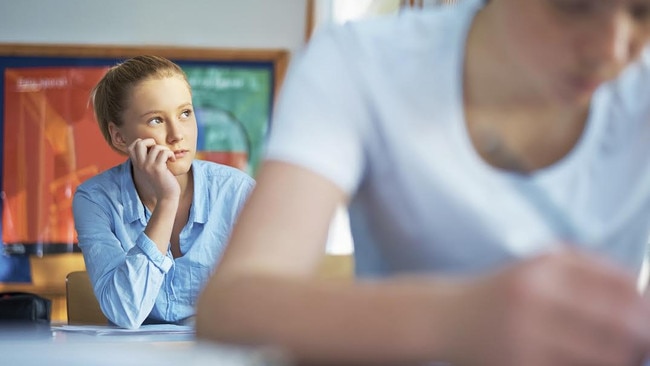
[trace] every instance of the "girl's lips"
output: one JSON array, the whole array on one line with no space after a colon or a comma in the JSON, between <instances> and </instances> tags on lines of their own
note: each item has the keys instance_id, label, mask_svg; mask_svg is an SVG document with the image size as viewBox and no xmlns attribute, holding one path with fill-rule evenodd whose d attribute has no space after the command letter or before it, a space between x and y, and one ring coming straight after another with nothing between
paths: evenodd
<instances>
[{"instance_id":1,"label":"girl's lips","mask_svg":"<svg viewBox=\"0 0 650 366\"><path fill-rule=\"evenodd\" d=\"M174 151L174 155L176 159L179 159L184 157L188 152L188 150L176 150L178 151Z\"/></svg>"}]
</instances>

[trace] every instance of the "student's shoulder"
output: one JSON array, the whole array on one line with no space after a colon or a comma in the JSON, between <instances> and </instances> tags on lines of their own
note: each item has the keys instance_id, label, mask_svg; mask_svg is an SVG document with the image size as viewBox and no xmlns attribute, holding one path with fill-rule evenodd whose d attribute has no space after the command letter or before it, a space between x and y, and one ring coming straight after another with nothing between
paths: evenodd
<instances>
[{"instance_id":1,"label":"student's shoulder","mask_svg":"<svg viewBox=\"0 0 650 366\"><path fill-rule=\"evenodd\" d=\"M450 44L454 45L462 40L464 25L471 20L476 10L482 3L478 0L463 0L460 5L448 6L439 6L417 10L409 9L402 11L398 14L384 15L362 20L352 21L341 24L331 24L318 29L308 47L321 49L320 55L332 52L346 55L351 60L364 64L375 62L391 64L407 57L418 57L440 49L448 49Z\"/></svg>"},{"instance_id":2,"label":"student's shoulder","mask_svg":"<svg viewBox=\"0 0 650 366\"><path fill-rule=\"evenodd\" d=\"M90 194L103 193L119 193L122 179L124 175L128 173L128 164L126 162L115 166L97 174L81 183L77 188L76 193L85 192Z\"/></svg>"},{"instance_id":3,"label":"student's shoulder","mask_svg":"<svg viewBox=\"0 0 650 366\"><path fill-rule=\"evenodd\" d=\"M351 21L340 24L332 24L321 27L314 34L307 48L326 47L339 48L343 51L362 53L368 49L380 46L387 48L403 45L405 40L411 42L415 39L419 39L424 32L414 23L420 23L428 17L413 13L408 15L386 15L370 19Z\"/></svg>"}]
</instances>

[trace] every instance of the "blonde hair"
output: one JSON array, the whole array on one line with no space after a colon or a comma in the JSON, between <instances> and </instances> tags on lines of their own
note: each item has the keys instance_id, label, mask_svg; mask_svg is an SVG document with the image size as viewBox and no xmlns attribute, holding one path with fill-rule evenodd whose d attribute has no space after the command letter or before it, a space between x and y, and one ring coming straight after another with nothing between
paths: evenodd
<instances>
[{"instance_id":1,"label":"blonde hair","mask_svg":"<svg viewBox=\"0 0 650 366\"><path fill-rule=\"evenodd\" d=\"M119 152L113 145L108 126L111 122L118 126L123 126L123 113L128 107L128 99L131 91L138 83L151 78L162 78L176 76L181 76L189 84L185 73L177 64L163 57L148 55L144 55L131 58L111 68L96 85L91 92L90 101L93 107L95 116L101 132L105 139L112 148Z\"/></svg>"}]
</instances>

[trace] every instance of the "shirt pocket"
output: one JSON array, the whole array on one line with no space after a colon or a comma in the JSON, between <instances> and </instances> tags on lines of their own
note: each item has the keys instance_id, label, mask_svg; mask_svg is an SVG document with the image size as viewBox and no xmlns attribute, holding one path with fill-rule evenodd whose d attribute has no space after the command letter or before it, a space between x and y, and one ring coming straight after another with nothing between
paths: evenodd
<instances>
[{"instance_id":1,"label":"shirt pocket","mask_svg":"<svg viewBox=\"0 0 650 366\"><path fill-rule=\"evenodd\" d=\"M190 276L189 280L190 286L189 296L190 294L189 303L195 306L199 296L211 274L212 268L199 263L193 263L190 267Z\"/></svg>"}]
</instances>

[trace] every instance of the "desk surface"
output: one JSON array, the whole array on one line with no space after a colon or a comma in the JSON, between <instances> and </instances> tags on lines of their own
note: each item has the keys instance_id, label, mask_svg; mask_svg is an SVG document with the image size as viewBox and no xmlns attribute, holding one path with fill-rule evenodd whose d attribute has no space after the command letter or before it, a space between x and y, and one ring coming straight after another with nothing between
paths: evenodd
<instances>
[{"instance_id":1,"label":"desk surface","mask_svg":"<svg viewBox=\"0 0 650 366\"><path fill-rule=\"evenodd\" d=\"M160 366L200 366L204 365L243 366L252 365L284 366L290 363L278 352L270 349L241 347L197 341L192 334L147 334L93 335L75 332L52 331L49 326L28 325L20 326L0 325L0 353L3 365L12 365L95 366L131 366L153 365Z\"/></svg>"}]
</instances>

